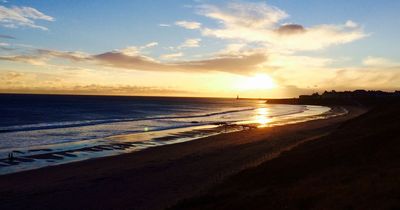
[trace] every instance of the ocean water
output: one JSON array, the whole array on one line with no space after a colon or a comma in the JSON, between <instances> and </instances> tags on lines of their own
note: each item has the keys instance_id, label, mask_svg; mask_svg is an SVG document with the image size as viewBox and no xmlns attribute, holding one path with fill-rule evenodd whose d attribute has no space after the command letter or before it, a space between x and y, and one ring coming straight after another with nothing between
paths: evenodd
<instances>
[{"instance_id":1,"label":"ocean water","mask_svg":"<svg viewBox=\"0 0 400 210\"><path fill-rule=\"evenodd\" d=\"M333 112L330 108L321 106L291 105L274 105L266 104L264 100L247 100L204 98L141 97L93 96L23 95L17 95L5 94L0 96L0 174L3 174L77 161L92 158L132 152L155 146L159 146L181 142L226 132L231 132L254 127L261 127L300 122L315 119L331 117L345 113L345 110ZM11 161L6 157L12 152L15 158Z\"/></svg>"}]
</instances>

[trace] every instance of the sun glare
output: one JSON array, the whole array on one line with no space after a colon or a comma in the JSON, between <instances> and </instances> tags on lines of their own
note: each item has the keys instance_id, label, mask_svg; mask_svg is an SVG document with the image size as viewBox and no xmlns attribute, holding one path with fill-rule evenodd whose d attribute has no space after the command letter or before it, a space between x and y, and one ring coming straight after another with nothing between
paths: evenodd
<instances>
[{"instance_id":1,"label":"sun glare","mask_svg":"<svg viewBox=\"0 0 400 210\"><path fill-rule=\"evenodd\" d=\"M271 89L276 87L276 84L270 76L266 74L257 74L251 77L246 77L243 82L242 80L239 85L238 85L240 89L248 90L261 89Z\"/></svg>"},{"instance_id":2,"label":"sun glare","mask_svg":"<svg viewBox=\"0 0 400 210\"><path fill-rule=\"evenodd\" d=\"M257 115L255 116L255 120L259 125L259 127L266 127L269 122L271 122L271 118L267 115L269 115L269 112L267 108L260 108L258 109L257 110Z\"/></svg>"}]
</instances>

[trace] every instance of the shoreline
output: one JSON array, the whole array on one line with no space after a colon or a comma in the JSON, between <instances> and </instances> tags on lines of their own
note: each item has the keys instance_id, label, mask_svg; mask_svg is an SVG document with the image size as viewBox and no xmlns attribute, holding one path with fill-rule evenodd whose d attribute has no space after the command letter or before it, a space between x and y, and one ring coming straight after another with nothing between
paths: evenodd
<instances>
[{"instance_id":1,"label":"shoreline","mask_svg":"<svg viewBox=\"0 0 400 210\"><path fill-rule=\"evenodd\" d=\"M10 174L0 176L0 207L11 208L47 207L53 209L78 207L85 208L107 207L112 208L123 208L128 206L137 209L161 209L174 204L179 200L196 195L221 180L225 177L252 166L257 162L262 162L275 155L308 139L312 139L329 133L342 123L367 111L362 108L348 107L349 113L343 116L275 127L270 127L217 135L181 143L150 148L139 152L118 155L93 159ZM73 203L69 202L71 198L75 198ZM85 199L77 199L84 195ZM60 202L66 206L59 206Z\"/></svg>"},{"instance_id":2,"label":"shoreline","mask_svg":"<svg viewBox=\"0 0 400 210\"><path fill-rule=\"evenodd\" d=\"M307 121L334 117L339 115L348 114L344 108L337 106L325 107L327 106L311 106L303 105L306 107L304 111L292 113L285 115L276 115L269 118L260 117L256 120L261 120L267 123L265 126L252 119L230 122L222 122L209 124L195 123L190 126L164 129L147 132L138 132L114 135L103 138L97 138L88 140L48 145L40 145L32 147L4 149L0 151L0 175L16 173L23 171L34 170L45 167L53 166L88 160L102 157L106 157L142 151L151 147L163 146L173 144L184 142L226 133L236 132L247 129L252 129L258 127L269 127L280 126L288 124L301 123ZM11 161L5 157L10 152L14 153L14 159ZM243 108L239 110L227 111L228 112L242 112ZM324 112L318 109L329 109L329 111ZM249 110L254 111L256 107ZM244 109L246 112L250 109Z\"/></svg>"},{"instance_id":3,"label":"shoreline","mask_svg":"<svg viewBox=\"0 0 400 210\"><path fill-rule=\"evenodd\" d=\"M217 209L221 210L262 209L399 209L400 205L399 197L400 193L399 163L400 159L400 136L398 132L400 116L399 103L377 105L361 116L348 120L335 129L328 135L302 144L282 154L276 158L262 163L254 167L246 169L227 178L198 195L183 199L168 208L170 210L195 210Z\"/></svg>"}]
</instances>

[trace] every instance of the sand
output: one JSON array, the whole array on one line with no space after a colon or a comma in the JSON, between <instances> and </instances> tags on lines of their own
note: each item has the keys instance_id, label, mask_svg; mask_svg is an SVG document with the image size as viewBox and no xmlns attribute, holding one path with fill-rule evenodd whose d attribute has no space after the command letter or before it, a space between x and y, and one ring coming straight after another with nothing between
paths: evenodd
<instances>
[{"instance_id":1,"label":"sand","mask_svg":"<svg viewBox=\"0 0 400 210\"><path fill-rule=\"evenodd\" d=\"M270 161L267 161L256 167L247 169L226 179L221 183L208 190L200 196L183 201L171 209L206 209L233 210L246 209L250 210L261 209L400 209L400 135L399 131L400 125L400 104L386 104L382 104L365 114L344 123L330 134L316 140L305 143L293 149Z\"/></svg>"},{"instance_id":2,"label":"sand","mask_svg":"<svg viewBox=\"0 0 400 210\"><path fill-rule=\"evenodd\" d=\"M328 135L344 122L364 113L366 109L354 107L347 107L350 113L344 116L323 120L318 120L302 123L269 128L263 128L231 133L223 134L178 144L152 148L139 152L110 157L101 158L7 175L0 176L0 209L97 209L163 209L175 204L180 200L205 193L209 188L222 181L227 177L245 169L257 166L268 160L278 157L282 151L287 151L300 144L314 140Z\"/></svg>"}]
</instances>

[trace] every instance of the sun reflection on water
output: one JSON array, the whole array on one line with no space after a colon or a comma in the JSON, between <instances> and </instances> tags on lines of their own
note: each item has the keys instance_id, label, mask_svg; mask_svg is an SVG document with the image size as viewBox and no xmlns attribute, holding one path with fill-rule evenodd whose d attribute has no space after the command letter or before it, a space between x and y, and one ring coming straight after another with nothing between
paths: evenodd
<instances>
[{"instance_id":1,"label":"sun reflection on water","mask_svg":"<svg viewBox=\"0 0 400 210\"><path fill-rule=\"evenodd\" d=\"M268 108L259 108L258 110L257 108L257 113L255 117L255 121L260 125L257 127L267 127L265 126L269 125L267 124L273 120L267 115L269 115L269 111Z\"/></svg>"}]
</instances>

